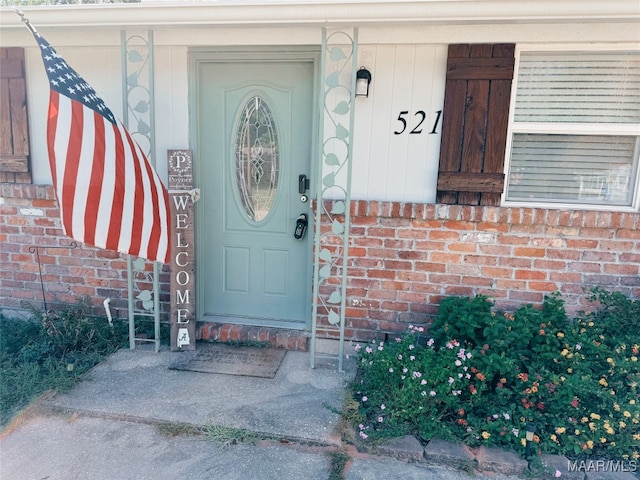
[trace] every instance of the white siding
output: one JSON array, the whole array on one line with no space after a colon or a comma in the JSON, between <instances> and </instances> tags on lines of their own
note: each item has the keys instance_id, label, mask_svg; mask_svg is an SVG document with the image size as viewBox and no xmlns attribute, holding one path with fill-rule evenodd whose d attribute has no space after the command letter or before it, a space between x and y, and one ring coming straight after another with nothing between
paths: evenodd
<instances>
[{"instance_id":1,"label":"white siding","mask_svg":"<svg viewBox=\"0 0 640 480\"><path fill-rule=\"evenodd\" d=\"M447 47L442 45L366 45L359 49L359 65L365 65L372 73L373 79L369 98L359 98L356 102L356 115L354 131L354 159L352 175L352 198L359 199L398 201L433 202L435 197L441 129L441 117L435 134L431 134L438 111L443 109ZM404 110L407 126L402 134L394 134L403 128L398 116ZM425 118L420 126L422 133L411 134L422 118L418 111L424 112Z\"/></svg>"},{"instance_id":2,"label":"white siding","mask_svg":"<svg viewBox=\"0 0 640 480\"><path fill-rule=\"evenodd\" d=\"M352 183L352 198L424 202L434 202L442 121L440 117L436 134L430 134L438 111L443 108L447 47L448 43L539 42L551 43L638 42L637 23L606 23L547 24L437 25L403 25L359 28L358 66L365 65L373 74L370 98L357 98L355 108ZM156 142L157 169L162 179L166 178L166 149L196 147L190 144L188 49L193 48L263 45L320 45L322 36L321 25L262 26L255 28L210 26L174 27L166 25L154 30ZM41 29L41 33L100 94L117 116L122 115L122 82L120 50L120 28L103 27L98 29ZM26 46L28 95L33 178L35 183L51 183L46 146L46 117L48 90L39 52L25 28L20 30L2 31L2 46ZM422 134L408 134L419 118L415 115L418 110L426 113ZM399 126L398 114L407 110L407 133L393 135Z\"/></svg>"}]
</instances>

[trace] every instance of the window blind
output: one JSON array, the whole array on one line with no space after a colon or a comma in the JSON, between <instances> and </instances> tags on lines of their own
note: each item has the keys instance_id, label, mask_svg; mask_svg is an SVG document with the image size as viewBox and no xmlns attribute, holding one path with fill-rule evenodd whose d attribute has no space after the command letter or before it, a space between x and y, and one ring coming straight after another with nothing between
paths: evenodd
<instances>
[{"instance_id":1,"label":"window blind","mask_svg":"<svg viewBox=\"0 0 640 480\"><path fill-rule=\"evenodd\" d=\"M640 52L522 52L520 57L517 84L515 122L552 123L640 123Z\"/></svg>"},{"instance_id":2,"label":"window blind","mask_svg":"<svg viewBox=\"0 0 640 480\"><path fill-rule=\"evenodd\" d=\"M507 200L518 201L537 201L565 203L599 204L617 206L627 206L631 204L638 167L638 138L628 136L562 135L544 134L523 134L514 134L508 179Z\"/></svg>"}]
</instances>

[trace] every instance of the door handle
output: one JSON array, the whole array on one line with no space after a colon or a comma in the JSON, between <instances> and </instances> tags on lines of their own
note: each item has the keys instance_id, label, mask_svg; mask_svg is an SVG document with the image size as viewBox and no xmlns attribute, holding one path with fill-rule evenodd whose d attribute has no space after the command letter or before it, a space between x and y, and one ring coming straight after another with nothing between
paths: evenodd
<instances>
[{"instance_id":1,"label":"door handle","mask_svg":"<svg viewBox=\"0 0 640 480\"><path fill-rule=\"evenodd\" d=\"M306 232L307 227L308 223L308 219L307 214L303 213L298 216L296 220L296 225L294 233L294 238L299 240L303 238Z\"/></svg>"},{"instance_id":2,"label":"door handle","mask_svg":"<svg viewBox=\"0 0 640 480\"><path fill-rule=\"evenodd\" d=\"M306 175L302 174L300 176L299 174L298 184L298 188L299 194L305 194L308 189L309 189L310 183L310 182Z\"/></svg>"}]
</instances>

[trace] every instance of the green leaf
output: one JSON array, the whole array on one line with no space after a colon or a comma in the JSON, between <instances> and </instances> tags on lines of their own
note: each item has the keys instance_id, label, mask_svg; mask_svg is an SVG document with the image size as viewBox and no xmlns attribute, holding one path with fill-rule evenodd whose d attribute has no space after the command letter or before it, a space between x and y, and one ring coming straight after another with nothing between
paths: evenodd
<instances>
[{"instance_id":1,"label":"green leaf","mask_svg":"<svg viewBox=\"0 0 640 480\"><path fill-rule=\"evenodd\" d=\"M338 86L339 84L339 80L338 76L339 72L335 72L327 76L326 81L327 86L334 88Z\"/></svg>"},{"instance_id":2,"label":"green leaf","mask_svg":"<svg viewBox=\"0 0 640 480\"><path fill-rule=\"evenodd\" d=\"M331 252L330 250L325 248L320 251L319 256L320 259L326 262L330 262L331 260Z\"/></svg>"},{"instance_id":3,"label":"green leaf","mask_svg":"<svg viewBox=\"0 0 640 480\"><path fill-rule=\"evenodd\" d=\"M149 109L149 102L141 101L139 101L133 109L133 110L138 112L141 113L146 113Z\"/></svg>"},{"instance_id":4,"label":"green leaf","mask_svg":"<svg viewBox=\"0 0 640 480\"><path fill-rule=\"evenodd\" d=\"M344 214L346 210L346 206L344 201L335 201L332 207L331 213L334 214Z\"/></svg>"},{"instance_id":5,"label":"green leaf","mask_svg":"<svg viewBox=\"0 0 640 480\"><path fill-rule=\"evenodd\" d=\"M343 224L337 220L334 220L332 224L332 231L333 233L338 235L343 234L345 229Z\"/></svg>"},{"instance_id":6,"label":"green leaf","mask_svg":"<svg viewBox=\"0 0 640 480\"><path fill-rule=\"evenodd\" d=\"M336 291L333 291L329 297L328 302L336 304L341 302L342 296L340 292Z\"/></svg>"},{"instance_id":7,"label":"green leaf","mask_svg":"<svg viewBox=\"0 0 640 480\"><path fill-rule=\"evenodd\" d=\"M330 324L335 325L339 323L340 321L340 317L334 310L330 310L328 316L328 320Z\"/></svg>"},{"instance_id":8,"label":"green leaf","mask_svg":"<svg viewBox=\"0 0 640 480\"><path fill-rule=\"evenodd\" d=\"M151 131L150 127L147 123L142 120L139 120L138 125L137 131L142 134L147 134Z\"/></svg>"},{"instance_id":9,"label":"green leaf","mask_svg":"<svg viewBox=\"0 0 640 480\"><path fill-rule=\"evenodd\" d=\"M337 47L333 47L330 52L330 56L331 60L336 61L342 60L347 58L346 55L341 48Z\"/></svg>"},{"instance_id":10,"label":"green leaf","mask_svg":"<svg viewBox=\"0 0 640 480\"><path fill-rule=\"evenodd\" d=\"M343 140L349 137L349 130L347 129L339 123L336 127L336 137Z\"/></svg>"},{"instance_id":11,"label":"green leaf","mask_svg":"<svg viewBox=\"0 0 640 480\"><path fill-rule=\"evenodd\" d=\"M342 115L347 114L349 111L349 106L348 102L344 101L341 101L334 107L333 112L337 114Z\"/></svg>"},{"instance_id":12,"label":"green leaf","mask_svg":"<svg viewBox=\"0 0 640 480\"><path fill-rule=\"evenodd\" d=\"M329 173L324 177L322 182L324 186L329 187L331 187L335 185L335 174L333 173Z\"/></svg>"},{"instance_id":13,"label":"green leaf","mask_svg":"<svg viewBox=\"0 0 640 480\"><path fill-rule=\"evenodd\" d=\"M128 57L128 61L132 62L133 63L138 63L143 61L144 59L142 55L136 50L130 50L127 55Z\"/></svg>"},{"instance_id":14,"label":"green leaf","mask_svg":"<svg viewBox=\"0 0 640 480\"><path fill-rule=\"evenodd\" d=\"M138 85L138 73L136 72L134 72L127 77L127 85L130 87L134 87Z\"/></svg>"},{"instance_id":15,"label":"green leaf","mask_svg":"<svg viewBox=\"0 0 640 480\"><path fill-rule=\"evenodd\" d=\"M331 166L339 166L340 162L337 156L338 155L332 154L334 153L330 153L326 155L325 160L325 164Z\"/></svg>"}]
</instances>

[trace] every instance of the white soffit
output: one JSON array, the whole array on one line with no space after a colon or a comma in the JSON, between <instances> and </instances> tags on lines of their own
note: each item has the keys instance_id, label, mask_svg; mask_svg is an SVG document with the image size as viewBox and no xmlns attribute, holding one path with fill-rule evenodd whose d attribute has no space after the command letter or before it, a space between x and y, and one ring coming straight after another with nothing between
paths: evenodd
<instances>
[{"instance_id":1,"label":"white soffit","mask_svg":"<svg viewBox=\"0 0 640 480\"><path fill-rule=\"evenodd\" d=\"M250 1L223 0L219 1L186 1L182 2L144 1L140 3L127 3L80 5L53 5L21 8L31 23L39 28L108 27L208 26L276 26L281 25L362 26L416 24L486 24L519 23L627 22L640 20L640 2L636 0L388 0L381 1L371 0L332 1L322 0L256 0ZM2 29L21 27L20 19L8 6L0 9L0 25Z\"/></svg>"}]
</instances>

